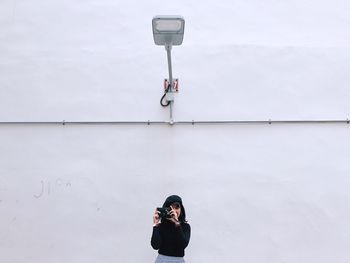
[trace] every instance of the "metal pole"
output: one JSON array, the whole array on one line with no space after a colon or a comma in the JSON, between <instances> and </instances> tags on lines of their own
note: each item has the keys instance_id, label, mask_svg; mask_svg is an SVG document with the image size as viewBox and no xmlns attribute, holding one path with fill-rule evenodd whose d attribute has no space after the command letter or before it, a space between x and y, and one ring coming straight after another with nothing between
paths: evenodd
<instances>
[{"instance_id":1,"label":"metal pole","mask_svg":"<svg viewBox=\"0 0 350 263\"><path fill-rule=\"evenodd\" d=\"M170 89L166 92L169 93L173 93L173 79L172 70L171 53L172 46L171 44L167 44L166 43L165 48L167 52L167 57L168 65L169 77ZM170 107L170 122L168 122L172 125L174 123L173 118L173 105L174 101L173 98L173 94L171 94Z\"/></svg>"},{"instance_id":2,"label":"metal pole","mask_svg":"<svg viewBox=\"0 0 350 263\"><path fill-rule=\"evenodd\" d=\"M171 52L172 46L170 45L165 45L165 48L167 52L168 69L169 73L169 82L171 86L170 92L171 91L172 93L173 83L172 69L171 56Z\"/></svg>"}]
</instances>

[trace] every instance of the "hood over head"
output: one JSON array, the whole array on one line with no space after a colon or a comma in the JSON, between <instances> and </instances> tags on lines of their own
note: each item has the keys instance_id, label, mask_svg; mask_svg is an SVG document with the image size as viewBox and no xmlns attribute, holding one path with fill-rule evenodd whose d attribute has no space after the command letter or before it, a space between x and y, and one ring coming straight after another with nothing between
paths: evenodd
<instances>
[{"instance_id":1,"label":"hood over head","mask_svg":"<svg viewBox=\"0 0 350 263\"><path fill-rule=\"evenodd\" d=\"M181 206L182 208L182 201L181 197L180 197L176 195L172 195L168 197L167 198L164 203L163 206L163 208L168 207L173 203L179 203Z\"/></svg>"}]
</instances>

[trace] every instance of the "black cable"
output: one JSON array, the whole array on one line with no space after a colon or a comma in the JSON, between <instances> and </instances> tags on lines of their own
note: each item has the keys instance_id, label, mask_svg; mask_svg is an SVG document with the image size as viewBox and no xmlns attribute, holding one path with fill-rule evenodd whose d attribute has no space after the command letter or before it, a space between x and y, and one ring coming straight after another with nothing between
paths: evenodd
<instances>
[{"instance_id":1,"label":"black cable","mask_svg":"<svg viewBox=\"0 0 350 263\"><path fill-rule=\"evenodd\" d=\"M163 100L166 95L166 92L162 97L160 101L160 103L162 107L166 107L170 105L170 101L167 102L167 104L163 104Z\"/></svg>"},{"instance_id":2,"label":"black cable","mask_svg":"<svg viewBox=\"0 0 350 263\"><path fill-rule=\"evenodd\" d=\"M165 91L164 95L161 97L160 102L160 103L162 107L166 107L170 105L170 101L167 102L167 104L163 104L163 101L166 95L166 94L170 88L172 86L169 84Z\"/></svg>"}]
</instances>

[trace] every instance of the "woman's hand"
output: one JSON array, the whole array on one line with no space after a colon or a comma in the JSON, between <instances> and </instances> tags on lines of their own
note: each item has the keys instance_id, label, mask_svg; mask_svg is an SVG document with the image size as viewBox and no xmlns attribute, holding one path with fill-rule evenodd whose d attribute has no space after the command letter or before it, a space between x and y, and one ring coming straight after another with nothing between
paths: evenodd
<instances>
[{"instance_id":1,"label":"woman's hand","mask_svg":"<svg viewBox=\"0 0 350 263\"><path fill-rule=\"evenodd\" d=\"M159 217L160 212L156 209L153 216L153 220L154 226L158 226L160 223L160 215Z\"/></svg>"},{"instance_id":2,"label":"woman's hand","mask_svg":"<svg viewBox=\"0 0 350 263\"><path fill-rule=\"evenodd\" d=\"M176 226L180 225L179 218L178 220L178 215L175 210L172 206L170 206L171 210L170 214L171 216L171 218L167 218L168 220L173 222Z\"/></svg>"}]
</instances>

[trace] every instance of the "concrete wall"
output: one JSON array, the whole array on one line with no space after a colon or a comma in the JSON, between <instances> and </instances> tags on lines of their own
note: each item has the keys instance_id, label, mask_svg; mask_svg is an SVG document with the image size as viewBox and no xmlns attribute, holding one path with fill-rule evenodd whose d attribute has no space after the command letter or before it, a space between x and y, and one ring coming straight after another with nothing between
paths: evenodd
<instances>
[{"instance_id":1,"label":"concrete wall","mask_svg":"<svg viewBox=\"0 0 350 263\"><path fill-rule=\"evenodd\" d=\"M186 262L331 262L342 263L350 260L347 250L350 238L349 124L180 125L0 125L0 262L152 262L157 254L149 244L154 208L162 204L167 195L178 194L183 197L192 231L192 238L186 253ZM167 77L166 56L164 49L153 44L150 19L157 14L182 14L186 20L184 45L173 48L174 76L180 78L180 93L175 97L174 120L291 120L350 119L349 92L350 42L349 22L350 6L346 1L286 1L282 3L273 1L201 1L179 1L172 3L161 1L49 1L5 1L0 2L0 121L58 121L169 120L169 111L160 107L159 100L162 94L162 79Z\"/></svg>"}]
</instances>

